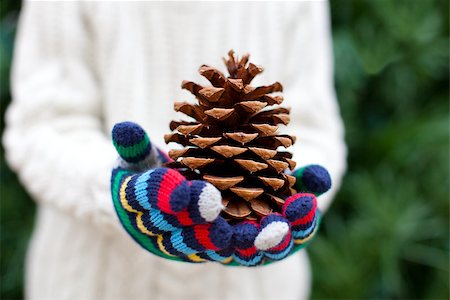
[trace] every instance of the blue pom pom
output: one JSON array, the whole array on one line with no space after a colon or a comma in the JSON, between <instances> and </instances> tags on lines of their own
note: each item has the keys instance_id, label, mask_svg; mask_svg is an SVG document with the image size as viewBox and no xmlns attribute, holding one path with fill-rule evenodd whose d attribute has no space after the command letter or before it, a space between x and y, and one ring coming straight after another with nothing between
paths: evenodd
<instances>
[{"instance_id":1,"label":"blue pom pom","mask_svg":"<svg viewBox=\"0 0 450 300\"><path fill-rule=\"evenodd\" d=\"M294 200L287 205L286 206L284 212L285 217L292 222L305 216L313 209L314 205L314 199L315 197L311 194L298 194L298 198Z\"/></svg>"},{"instance_id":2,"label":"blue pom pom","mask_svg":"<svg viewBox=\"0 0 450 300\"><path fill-rule=\"evenodd\" d=\"M142 127L135 123L129 121L118 123L113 127L112 134L113 141L118 145L125 147L129 147L139 143L145 138L146 134Z\"/></svg>"},{"instance_id":3,"label":"blue pom pom","mask_svg":"<svg viewBox=\"0 0 450 300\"><path fill-rule=\"evenodd\" d=\"M233 246L234 246L239 249L246 249L252 247L254 244L255 239L259 232L259 229L257 223L244 222L233 226Z\"/></svg>"},{"instance_id":4,"label":"blue pom pom","mask_svg":"<svg viewBox=\"0 0 450 300\"><path fill-rule=\"evenodd\" d=\"M332 183L331 178L327 170L321 166L317 165L312 165L305 168L303 172L302 181L303 185L308 189L308 191L312 192L316 194L321 194L327 191L331 188Z\"/></svg>"}]
</instances>

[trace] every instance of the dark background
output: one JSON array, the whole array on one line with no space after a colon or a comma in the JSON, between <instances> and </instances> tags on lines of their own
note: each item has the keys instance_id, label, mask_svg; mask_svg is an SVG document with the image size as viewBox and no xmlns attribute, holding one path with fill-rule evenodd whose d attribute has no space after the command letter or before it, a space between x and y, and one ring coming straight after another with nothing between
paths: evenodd
<instances>
[{"instance_id":1,"label":"dark background","mask_svg":"<svg viewBox=\"0 0 450 300\"><path fill-rule=\"evenodd\" d=\"M449 299L449 43L449 2L445 0L357 1L331 1L335 63L336 88L346 128L346 140L349 148L348 171L341 190L325 218L319 234L309 248L314 274L313 299L326 298ZM32 228L35 205L5 163L2 147L0 164L1 180L1 224L0 299L23 298L23 274L25 250ZM9 76L15 29L20 5L20 1L0 1L0 59L1 133L4 127L4 111L10 101Z\"/></svg>"}]
</instances>

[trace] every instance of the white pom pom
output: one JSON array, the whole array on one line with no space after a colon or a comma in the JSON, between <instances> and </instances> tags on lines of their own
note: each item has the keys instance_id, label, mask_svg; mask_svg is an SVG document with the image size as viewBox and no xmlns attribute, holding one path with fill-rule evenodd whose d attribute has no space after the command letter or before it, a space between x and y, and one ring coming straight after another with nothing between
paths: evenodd
<instances>
[{"instance_id":1,"label":"white pom pom","mask_svg":"<svg viewBox=\"0 0 450 300\"><path fill-rule=\"evenodd\" d=\"M261 231L257 236L255 240L255 245L257 249L264 251L274 247L281 243L284 237L288 234L289 230L289 226L286 222L276 221L264 227Z\"/></svg>"},{"instance_id":2,"label":"white pom pom","mask_svg":"<svg viewBox=\"0 0 450 300\"><path fill-rule=\"evenodd\" d=\"M208 222L214 221L218 216L223 208L221 194L219 190L210 183L206 183L205 187L203 188L198 201L200 215Z\"/></svg>"}]
</instances>

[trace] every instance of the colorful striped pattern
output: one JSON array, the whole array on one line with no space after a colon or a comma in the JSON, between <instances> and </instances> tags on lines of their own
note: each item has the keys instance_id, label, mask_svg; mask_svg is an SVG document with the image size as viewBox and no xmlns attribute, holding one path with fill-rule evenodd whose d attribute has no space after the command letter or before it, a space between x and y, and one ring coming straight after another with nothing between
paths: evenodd
<instances>
[{"instance_id":1,"label":"colorful striped pattern","mask_svg":"<svg viewBox=\"0 0 450 300\"><path fill-rule=\"evenodd\" d=\"M124 122L116 124L113 128L112 133L113 144L121 157L126 161L130 163L136 163L145 159L150 153L152 147L149 139L145 131L138 125L134 123L130 122Z\"/></svg>"},{"instance_id":2,"label":"colorful striped pattern","mask_svg":"<svg viewBox=\"0 0 450 300\"><path fill-rule=\"evenodd\" d=\"M294 195L287 198L282 208L282 212L284 216L288 219L292 226L301 225L312 221L316 213L317 207L317 202L316 198L313 194L303 193L299 193Z\"/></svg>"},{"instance_id":3,"label":"colorful striped pattern","mask_svg":"<svg viewBox=\"0 0 450 300\"><path fill-rule=\"evenodd\" d=\"M319 220L318 211L311 223L306 223L302 230L293 231L286 236L278 246L265 251L257 250L253 244L262 224L266 226L270 217L260 224L253 222L244 222L231 227L220 217L211 224L183 225L179 220L180 215L186 215L186 210L176 215L166 214L150 206L149 210L143 209L149 204L141 204L136 198L136 194L126 193L130 188L131 181L136 176L125 170L114 170L112 178L112 194L116 210L120 220L130 235L143 247L153 253L164 258L181 261L196 263L213 261L232 266L257 266L263 264L268 264L273 261L280 260L304 247L316 231ZM281 216L276 215L271 217L275 220ZM226 237L218 241L216 237L225 237ZM132 199L127 199L130 194Z\"/></svg>"},{"instance_id":4,"label":"colorful striped pattern","mask_svg":"<svg viewBox=\"0 0 450 300\"><path fill-rule=\"evenodd\" d=\"M166 168L159 168L136 174L131 176L129 181L125 189L126 196L129 201L130 206L139 211L146 210L157 209L167 214L174 215L187 207L190 200L189 196L189 188L188 183L180 173L172 169Z\"/></svg>"},{"instance_id":5,"label":"colorful striped pattern","mask_svg":"<svg viewBox=\"0 0 450 300\"><path fill-rule=\"evenodd\" d=\"M234 248L233 259L240 264L246 266L255 266L263 262L264 254L255 247L254 243L256 238L260 231L260 226L257 222L245 221L234 226L234 230L233 241Z\"/></svg>"},{"instance_id":6,"label":"colorful striped pattern","mask_svg":"<svg viewBox=\"0 0 450 300\"><path fill-rule=\"evenodd\" d=\"M306 246L318 230L320 217L315 196L325 189L321 183L327 183L319 166L308 166L298 171L297 175L306 191L313 186L313 193L301 193L287 198L280 214L273 213L262 219L259 223L246 221L230 226L219 214L222 208L220 191L205 181L188 181L177 171L166 168L158 168L139 173L119 167L113 170L111 180L111 191L115 209L121 223L132 238L145 249L165 259L195 263L213 261L229 266L255 266L268 264L292 254ZM133 164L138 164L148 157L152 147L147 135L139 125L129 122L124 122L116 125L113 130L113 143L122 159ZM165 153L156 148L159 162L171 161Z\"/></svg>"},{"instance_id":7,"label":"colorful striped pattern","mask_svg":"<svg viewBox=\"0 0 450 300\"><path fill-rule=\"evenodd\" d=\"M268 258L272 260L280 260L288 256L290 253L294 244L291 233L290 231L284 238L281 243L277 246L268 250L264 251L265 256Z\"/></svg>"},{"instance_id":8,"label":"colorful striped pattern","mask_svg":"<svg viewBox=\"0 0 450 300\"><path fill-rule=\"evenodd\" d=\"M151 193L143 192L149 189L150 185L141 184L145 181L152 183L152 177L155 173L166 171L165 167L130 176L129 172L114 172L112 180L112 192L114 196L116 211L120 203L121 210L128 212L128 222L137 230L150 237L156 237L156 244L160 251L165 254L171 256L178 256L188 259L185 256L208 250L213 250L217 251L230 246L232 232L232 228L221 216L211 223L198 224L186 227L178 220L182 218L177 215L164 213L162 210L157 209L154 203L158 203L158 201L152 200ZM190 214L183 210L180 215ZM122 222L123 215L119 214ZM159 193L154 193L154 195L159 195ZM189 189L186 194L189 195Z\"/></svg>"},{"instance_id":9,"label":"colorful striped pattern","mask_svg":"<svg viewBox=\"0 0 450 300\"><path fill-rule=\"evenodd\" d=\"M157 255L165 258L196 263L210 261L215 261L227 265L255 266L282 259L302 247L308 242L315 232L318 224L319 217L316 207L315 197L310 194L300 194L286 200L283 215L273 214L261 220L261 225L254 222L245 222L231 227L220 216L214 223L197 224L192 220L203 221L198 216L198 210L191 214L187 208L178 213L170 214L164 212L158 208L158 201L150 198L159 196L160 192L148 193L149 186L154 187L155 182L163 182L162 179L168 170L161 168L134 175L128 171L116 169L113 173L111 186L115 207L120 220L132 237L144 248ZM288 217L285 213L297 207L309 207L309 211L302 211L301 216L291 223L292 232L285 237L280 244L266 251L260 251L253 245L256 237L264 227ZM193 197L200 195L199 191L205 183L199 182L194 191L186 192ZM165 199L169 201L171 197L166 195ZM185 185L189 188L193 183ZM153 177L156 173L160 176ZM310 215L314 216L311 221Z\"/></svg>"}]
</instances>

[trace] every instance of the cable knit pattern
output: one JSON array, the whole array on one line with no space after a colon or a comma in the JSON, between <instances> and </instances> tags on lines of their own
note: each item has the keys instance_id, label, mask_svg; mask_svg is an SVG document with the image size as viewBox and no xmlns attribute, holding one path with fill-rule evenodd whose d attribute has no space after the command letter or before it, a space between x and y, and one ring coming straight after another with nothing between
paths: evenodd
<instances>
[{"instance_id":1,"label":"cable knit pattern","mask_svg":"<svg viewBox=\"0 0 450 300\"><path fill-rule=\"evenodd\" d=\"M232 48L238 53L251 52L253 60L271 70L256 80L267 82L279 81L283 83L285 104L292 107L290 126L285 131L298 137L299 142L292 150L299 165L317 163L329 169L334 185L332 191L318 201L319 208L326 209L346 167L342 125L333 90L329 23L326 3L316 2L286 3L271 2L267 3L83 2L55 2L25 3L18 31L12 82L13 101L6 114L7 128L3 137L8 163L18 174L21 181L39 205L36 225L27 258L27 296L31 299L299 299L307 297L310 283L309 266L304 252L268 266L256 269L230 268L208 264L183 264L160 259L150 255L132 242L120 226L110 199L109 185L110 171L116 164L116 154L107 134L115 123L131 119L146 128L153 142L162 149L167 149L162 139L170 120L178 117L172 110L173 100L189 100L190 96L178 87L184 78L195 78L195 71L201 64L220 65L219 57ZM308 239L308 222L298 224L303 231L298 237ZM242 256L251 255L251 251L243 249Z\"/></svg>"}]
</instances>

